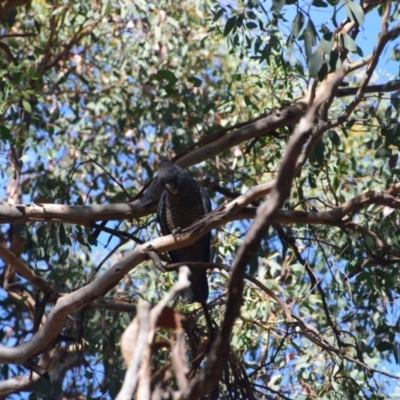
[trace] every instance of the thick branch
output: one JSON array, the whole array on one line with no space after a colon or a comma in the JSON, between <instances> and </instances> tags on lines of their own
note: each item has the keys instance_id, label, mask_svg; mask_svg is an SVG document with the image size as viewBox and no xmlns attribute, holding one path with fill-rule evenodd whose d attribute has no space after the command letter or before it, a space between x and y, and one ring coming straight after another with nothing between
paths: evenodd
<instances>
[{"instance_id":1,"label":"thick branch","mask_svg":"<svg viewBox=\"0 0 400 400\"><path fill-rule=\"evenodd\" d=\"M329 97L333 89L343 79L344 73L340 71L323 85L319 89L312 104L306 114L301 120L288 144L281 164L276 182L268 199L258 208L256 219L247 234L243 244L239 249L234 262L228 288L228 296L226 304L226 310L222 326L214 343L204 370L191 382L188 388L182 395L182 399L198 399L210 391L217 383L225 366L229 353L231 331L235 320L239 314L242 300L244 285L243 281L245 268L255 254L264 235L273 220L274 215L285 199L289 197L291 185L296 171L296 165L298 157L307 138L313 128L315 116L318 109Z\"/></svg>"},{"instance_id":2,"label":"thick branch","mask_svg":"<svg viewBox=\"0 0 400 400\"><path fill-rule=\"evenodd\" d=\"M153 211L153 206L147 207L152 201L146 203L138 200L133 203L125 204L82 206L69 206L54 204L46 204L45 207L34 205L0 206L0 220L9 223L18 223L30 221L45 221L54 222L58 221L68 223L73 221L81 225L87 225L99 220L115 220L126 219L142 215L147 215ZM334 224L347 216L352 216L363 208L372 204L388 206L394 208L400 208L400 201L394 198L400 194L400 184L397 183L385 191L369 191L346 202L330 211L310 212L291 210L280 210L276 213L274 221L284 224L308 223L313 224ZM275 182L274 181L254 187L236 199L207 215L202 221L213 218L214 214L231 214L231 217L225 221L232 221L240 219L251 219L255 217L256 208L243 209L258 199L269 194Z\"/></svg>"},{"instance_id":3,"label":"thick branch","mask_svg":"<svg viewBox=\"0 0 400 400\"><path fill-rule=\"evenodd\" d=\"M279 128L297 123L306 110L307 103L299 101L281 109L274 110L264 118L258 119L235 130L231 133L195 149L188 154L178 159L176 163L183 168L193 165L214 157L220 154L224 151L245 141L267 135Z\"/></svg>"},{"instance_id":4,"label":"thick branch","mask_svg":"<svg viewBox=\"0 0 400 400\"><path fill-rule=\"evenodd\" d=\"M219 226L227 222L230 211L244 207L245 203L238 206L236 201L224 207L225 211L215 210L212 217L206 223L204 218L196 224L190 229L184 229L181 234L176 236L170 235L152 240L142 245L138 245L133 251L106 271L103 275L93 282L73 292L61 297L51 311L42 327L29 341L12 348L4 346L0 346L0 363L10 363L23 364L33 357L52 347L64 326L65 320L71 313L78 310L102 296L112 288L131 270L139 264L147 259L147 248L150 246L160 253L188 246L193 243L210 230Z\"/></svg>"}]
</instances>

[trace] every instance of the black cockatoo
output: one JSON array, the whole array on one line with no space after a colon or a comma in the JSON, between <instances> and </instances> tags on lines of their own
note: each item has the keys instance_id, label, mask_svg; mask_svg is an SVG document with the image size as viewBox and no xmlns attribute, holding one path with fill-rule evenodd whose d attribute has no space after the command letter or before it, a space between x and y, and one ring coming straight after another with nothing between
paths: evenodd
<instances>
[{"instance_id":1,"label":"black cockatoo","mask_svg":"<svg viewBox=\"0 0 400 400\"><path fill-rule=\"evenodd\" d=\"M206 214L211 211L211 203L206 190L202 187L193 179L189 175L186 171L163 158L160 162L158 177L159 182L164 188L158 207L157 217L161 227L161 231L163 235L168 235L181 228L187 227ZM190 246L168 252L173 263L188 261L187 262L210 262L210 233L207 233ZM189 267L191 272L189 279L191 283L190 287L181 293L182 300L186 303L199 302L203 304L207 302L209 292L206 271L204 268Z\"/></svg>"}]
</instances>

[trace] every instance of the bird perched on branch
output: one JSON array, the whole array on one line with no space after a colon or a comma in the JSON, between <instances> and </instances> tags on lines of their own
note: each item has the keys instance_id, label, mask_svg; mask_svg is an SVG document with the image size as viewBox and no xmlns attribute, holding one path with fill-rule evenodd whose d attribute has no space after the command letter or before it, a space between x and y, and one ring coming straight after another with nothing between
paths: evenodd
<instances>
[{"instance_id":1,"label":"bird perched on branch","mask_svg":"<svg viewBox=\"0 0 400 400\"><path fill-rule=\"evenodd\" d=\"M198 184L186 171L163 158L160 163L158 178L159 182L164 188L158 207L157 213L157 217L161 227L161 231L163 235L167 235L189 226L207 213L211 211L211 203L208 195L205 189ZM184 262L210 262L210 233L207 233L190 246L168 252L173 263ZM203 268L189 267L191 272L189 279L191 283L190 287L181 293L182 300L186 303L200 302L204 305L207 301L209 291L206 270Z\"/></svg>"}]
</instances>

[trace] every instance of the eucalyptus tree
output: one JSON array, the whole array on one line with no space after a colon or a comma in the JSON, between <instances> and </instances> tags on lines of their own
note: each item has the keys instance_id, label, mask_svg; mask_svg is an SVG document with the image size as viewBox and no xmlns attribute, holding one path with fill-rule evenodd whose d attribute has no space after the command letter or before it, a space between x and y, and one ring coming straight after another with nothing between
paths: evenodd
<instances>
[{"instance_id":1,"label":"eucalyptus tree","mask_svg":"<svg viewBox=\"0 0 400 400\"><path fill-rule=\"evenodd\" d=\"M399 246L397 213L400 189L398 160L399 134L399 3L387 0L355 1L314 0L312 4L301 0L230 2L150 2L6 1L0 6L0 79L1 199L1 314L2 334L0 395L24 398L131 398L135 391L140 398L275 398L289 399L384 398L398 395L399 315L397 311ZM160 237L155 216L161 190L156 177L159 163L164 156L188 171L210 194L214 211L170 236ZM173 299L186 283L185 269L168 265L168 252L191 244L212 230L212 263L198 263L197 268L207 268L210 293L207 306L216 335L210 337L204 310L197 304L187 305Z\"/></svg>"}]
</instances>

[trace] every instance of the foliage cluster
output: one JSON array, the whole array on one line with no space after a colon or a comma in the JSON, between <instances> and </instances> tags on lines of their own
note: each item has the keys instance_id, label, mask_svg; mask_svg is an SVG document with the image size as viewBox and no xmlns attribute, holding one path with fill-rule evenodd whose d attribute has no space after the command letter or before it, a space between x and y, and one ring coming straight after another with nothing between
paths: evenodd
<instances>
[{"instance_id":1,"label":"foliage cluster","mask_svg":"<svg viewBox=\"0 0 400 400\"><path fill-rule=\"evenodd\" d=\"M223 326L229 308L231 269L241 249L246 248L255 216L273 186L289 141L299 122L324 91L328 95L316 115L301 154L292 154L298 160L290 193L248 260L240 312L231 330L229 350L215 388L207 398L375 399L399 396L399 383L391 368L400 362L398 298L399 294L400 228L397 213L400 193L398 151L400 146L399 57L398 45L400 4L389 1L285 0L236 2L197 1L171 2L48 1L34 0L27 4L7 0L0 3L0 88L1 226L0 353L0 396L39 398L116 398L127 370L119 350L120 336L134 316L139 297L155 306L176 281L176 273L160 273L149 260L130 267L131 271L106 289L96 289L96 283L118 263L127 260L133 250L158 236L153 203L142 212L141 206L162 156L168 156L190 172L209 192L215 209L253 191L257 194L245 203L241 214L232 207L232 212L213 232L212 257L215 267L209 274L210 289L209 308L215 327ZM188 377L195 383L212 363L213 343L205 350L209 339L205 317L198 304L188 306L178 303L174 305L190 321L187 336ZM155 336L159 346L152 359L152 385L186 393L166 371L171 371L170 332L161 328ZM48 330L57 332L45 349L24 358L21 344L46 337ZM69 299L87 289L87 297L59 318L60 299ZM362 39L372 21L381 27L373 51ZM397 74L373 77L381 60L398 69ZM295 317L291 323L270 292L276 293ZM346 67L346 81L337 86L329 86L330 79L336 76ZM21 350L21 358L7 359L13 348Z\"/></svg>"}]
</instances>

